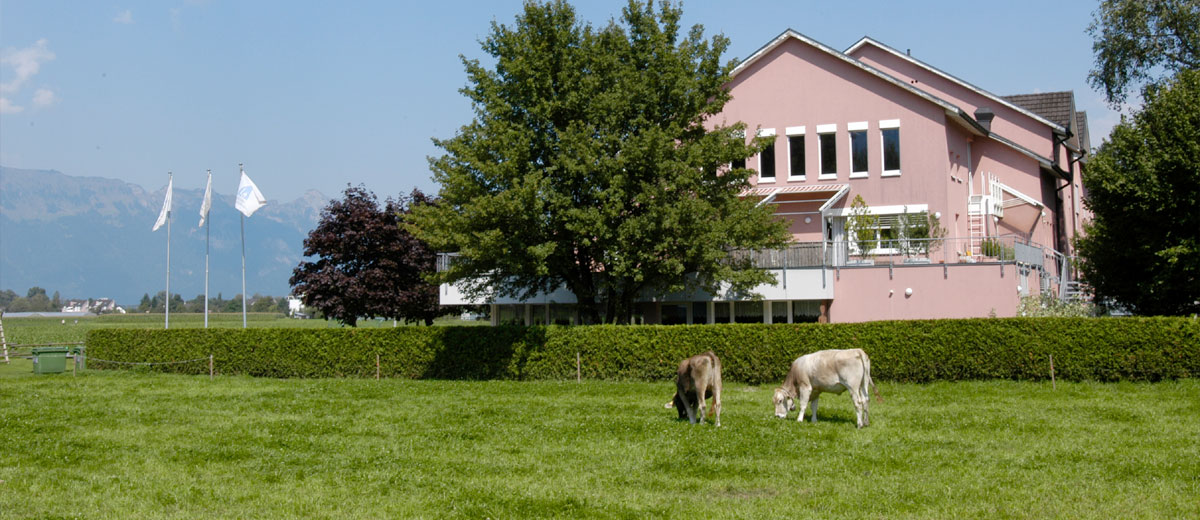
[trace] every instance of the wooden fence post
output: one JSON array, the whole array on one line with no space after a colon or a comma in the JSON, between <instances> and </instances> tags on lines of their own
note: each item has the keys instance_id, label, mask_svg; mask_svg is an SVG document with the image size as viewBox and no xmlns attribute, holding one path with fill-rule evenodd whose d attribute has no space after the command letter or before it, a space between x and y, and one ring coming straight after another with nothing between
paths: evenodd
<instances>
[{"instance_id":1,"label":"wooden fence post","mask_svg":"<svg viewBox=\"0 0 1200 520\"><path fill-rule=\"evenodd\" d=\"M377 352L376 357L376 372L375 379L378 380L380 379L380 356Z\"/></svg>"},{"instance_id":2,"label":"wooden fence post","mask_svg":"<svg viewBox=\"0 0 1200 520\"><path fill-rule=\"evenodd\" d=\"M1050 365L1050 373L1052 381L1052 390L1056 391L1056 385L1054 368L1053 359L1052 353L1049 357Z\"/></svg>"},{"instance_id":3,"label":"wooden fence post","mask_svg":"<svg viewBox=\"0 0 1200 520\"><path fill-rule=\"evenodd\" d=\"M209 364L210 381L213 380L214 373L214 369L213 356L211 353L209 357L209 361L208 366Z\"/></svg>"},{"instance_id":4,"label":"wooden fence post","mask_svg":"<svg viewBox=\"0 0 1200 520\"><path fill-rule=\"evenodd\" d=\"M580 352L577 352L577 383L581 383L581 356Z\"/></svg>"}]
</instances>

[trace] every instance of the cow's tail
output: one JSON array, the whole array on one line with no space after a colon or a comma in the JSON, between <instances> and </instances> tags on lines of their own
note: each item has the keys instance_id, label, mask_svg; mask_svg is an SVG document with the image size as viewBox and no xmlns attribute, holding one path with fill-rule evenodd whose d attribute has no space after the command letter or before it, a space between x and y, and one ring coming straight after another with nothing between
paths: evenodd
<instances>
[{"instance_id":1,"label":"cow's tail","mask_svg":"<svg viewBox=\"0 0 1200 520\"><path fill-rule=\"evenodd\" d=\"M876 402L884 402L870 374L870 360L864 351L861 357L863 368L862 395L869 396L869 388L874 390Z\"/></svg>"}]
</instances>

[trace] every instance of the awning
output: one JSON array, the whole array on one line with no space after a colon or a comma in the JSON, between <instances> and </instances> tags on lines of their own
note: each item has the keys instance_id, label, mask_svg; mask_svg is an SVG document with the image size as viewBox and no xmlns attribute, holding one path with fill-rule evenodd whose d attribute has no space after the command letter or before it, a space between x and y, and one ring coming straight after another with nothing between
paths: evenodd
<instances>
[{"instance_id":1,"label":"awning","mask_svg":"<svg viewBox=\"0 0 1200 520\"><path fill-rule=\"evenodd\" d=\"M758 204L797 202L817 202L824 203L822 209L839 199L849 188L849 184L804 184L778 187L752 187L742 192L739 196L744 197L762 197Z\"/></svg>"}]
</instances>

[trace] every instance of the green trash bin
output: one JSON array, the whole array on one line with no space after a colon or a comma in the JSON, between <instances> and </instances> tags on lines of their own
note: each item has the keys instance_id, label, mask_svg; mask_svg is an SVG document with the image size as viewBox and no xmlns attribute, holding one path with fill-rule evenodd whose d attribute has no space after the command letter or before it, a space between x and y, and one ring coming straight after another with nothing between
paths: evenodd
<instances>
[{"instance_id":1,"label":"green trash bin","mask_svg":"<svg viewBox=\"0 0 1200 520\"><path fill-rule=\"evenodd\" d=\"M70 347L70 354L74 359L76 370L86 370L86 347L82 345Z\"/></svg>"},{"instance_id":2,"label":"green trash bin","mask_svg":"<svg viewBox=\"0 0 1200 520\"><path fill-rule=\"evenodd\" d=\"M61 373L65 371L65 360L69 349L65 347L37 347L32 349L33 361L33 369L35 374Z\"/></svg>"}]
</instances>

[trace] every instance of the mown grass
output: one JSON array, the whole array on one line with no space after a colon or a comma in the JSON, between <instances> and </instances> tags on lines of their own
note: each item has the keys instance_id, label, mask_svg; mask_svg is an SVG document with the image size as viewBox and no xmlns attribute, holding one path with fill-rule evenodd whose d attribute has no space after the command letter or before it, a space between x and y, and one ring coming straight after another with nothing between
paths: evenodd
<instances>
[{"instance_id":1,"label":"mown grass","mask_svg":"<svg viewBox=\"0 0 1200 520\"><path fill-rule=\"evenodd\" d=\"M662 406L673 390L668 383L357 380L285 380L169 375L124 371L36 376L27 373L0 378L0 518L355 518L718 517L741 518L818 517L859 518L1177 518L1200 515L1200 380L1148 384L1048 384L1005 381L882 385L885 402L872 404L872 427L857 431L846 395L822 398L818 425L773 419L768 387L727 386L721 428L688 425Z\"/></svg>"}]
</instances>

